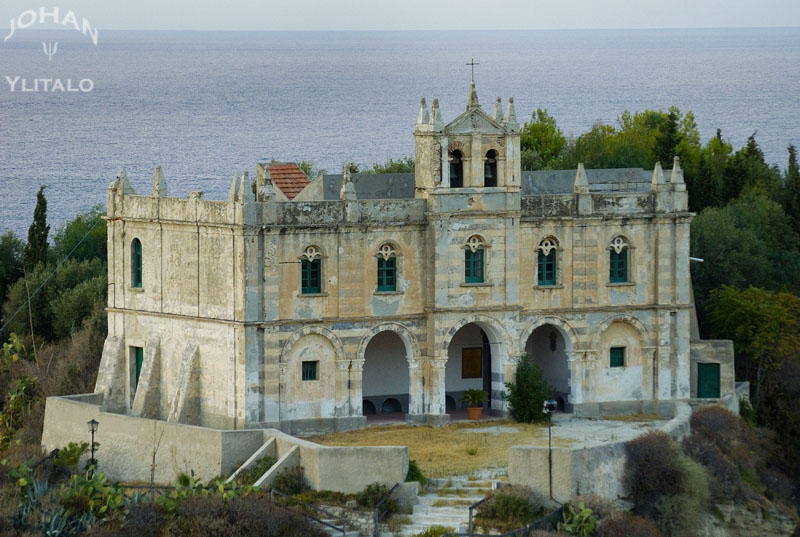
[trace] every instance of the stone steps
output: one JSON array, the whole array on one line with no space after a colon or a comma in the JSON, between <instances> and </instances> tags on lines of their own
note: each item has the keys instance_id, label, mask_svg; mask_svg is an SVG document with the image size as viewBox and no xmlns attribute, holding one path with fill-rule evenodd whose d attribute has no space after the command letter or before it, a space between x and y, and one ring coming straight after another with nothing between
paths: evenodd
<instances>
[{"instance_id":1,"label":"stone steps","mask_svg":"<svg viewBox=\"0 0 800 537\"><path fill-rule=\"evenodd\" d=\"M332 537L360 537L360 532L356 530L352 530L345 532L342 531L341 522L336 519L323 519L324 524L317 523L317 525L323 531ZM330 526L336 526L334 528Z\"/></svg>"}]
</instances>

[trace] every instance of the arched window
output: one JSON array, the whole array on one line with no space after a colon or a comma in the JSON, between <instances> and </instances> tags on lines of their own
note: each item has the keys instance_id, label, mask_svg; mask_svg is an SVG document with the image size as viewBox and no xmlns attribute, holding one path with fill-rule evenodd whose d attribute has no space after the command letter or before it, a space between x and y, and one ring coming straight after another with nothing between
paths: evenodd
<instances>
[{"instance_id":1,"label":"arched window","mask_svg":"<svg viewBox=\"0 0 800 537\"><path fill-rule=\"evenodd\" d=\"M143 284L143 271L142 267L143 265L142 244L138 238L134 238L131 245L131 286L134 288L142 288Z\"/></svg>"},{"instance_id":2,"label":"arched window","mask_svg":"<svg viewBox=\"0 0 800 537\"><path fill-rule=\"evenodd\" d=\"M489 150L486 154L484 165L484 187L497 187L497 152L494 150Z\"/></svg>"},{"instance_id":3,"label":"arched window","mask_svg":"<svg viewBox=\"0 0 800 537\"><path fill-rule=\"evenodd\" d=\"M315 246L308 246L304 251L301 257L301 294L314 294L321 293L322 276L321 267L321 251Z\"/></svg>"},{"instance_id":4,"label":"arched window","mask_svg":"<svg viewBox=\"0 0 800 537\"><path fill-rule=\"evenodd\" d=\"M469 238L465 247L465 283L484 283L484 259L485 245L483 239L476 235Z\"/></svg>"},{"instance_id":5,"label":"arched window","mask_svg":"<svg viewBox=\"0 0 800 537\"><path fill-rule=\"evenodd\" d=\"M609 269L610 267L609 279L610 283L620 283L628 281L628 257L629 249L626 239L622 237L615 237L612 241L609 247L610 251L609 258Z\"/></svg>"},{"instance_id":6,"label":"arched window","mask_svg":"<svg viewBox=\"0 0 800 537\"><path fill-rule=\"evenodd\" d=\"M461 151L457 150L453 150L450 154L450 188L463 188L463 157Z\"/></svg>"},{"instance_id":7,"label":"arched window","mask_svg":"<svg viewBox=\"0 0 800 537\"><path fill-rule=\"evenodd\" d=\"M538 285L543 286L549 286L556 285L557 263L557 258L558 242L553 238L546 238L539 243L538 250L538 261L537 265L538 279Z\"/></svg>"},{"instance_id":8,"label":"arched window","mask_svg":"<svg viewBox=\"0 0 800 537\"><path fill-rule=\"evenodd\" d=\"M377 259L377 292L392 292L397 290L397 256L394 248L390 243L385 243L379 249Z\"/></svg>"}]
</instances>

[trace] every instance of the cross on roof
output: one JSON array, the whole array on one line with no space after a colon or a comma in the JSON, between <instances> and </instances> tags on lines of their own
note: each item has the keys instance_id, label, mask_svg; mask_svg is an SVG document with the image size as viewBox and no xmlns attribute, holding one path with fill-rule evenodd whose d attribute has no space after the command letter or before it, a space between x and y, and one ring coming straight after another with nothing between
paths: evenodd
<instances>
[{"instance_id":1,"label":"cross on roof","mask_svg":"<svg viewBox=\"0 0 800 537\"><path fill-rule=\"evenodd\" d=\"M472 70L472 82L474 82L474 66L479 65L481 64L474 62L474 58L472 58L470 62L466 63L466 65L471 66Z\"/></svg>"}]
</instances>

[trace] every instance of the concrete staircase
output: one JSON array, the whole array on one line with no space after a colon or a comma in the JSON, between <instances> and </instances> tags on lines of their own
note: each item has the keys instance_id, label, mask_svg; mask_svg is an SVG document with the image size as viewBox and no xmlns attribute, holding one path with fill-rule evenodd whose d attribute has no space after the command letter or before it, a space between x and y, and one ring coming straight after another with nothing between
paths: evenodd
<instances>
[{"instance_id":1,"label":"concrete staircase","mask_svg":"<svg viewBox=\"0 0 800 537\"><path fill-rule=\"evenodd\" d=\"M348 525L348 531L343 531L342 522L338 519L329 518L331 519L321 519L325 524L317 523L317 526L323 531L332 537L360 537L360 532Z\"/></svg>"},{"instance_id":2,"label":"concrete staircase","mask_svg":"<svg viewBox=\"0 0 800 537\"><path fill-rule=\"evenodd\" d=\"M423 531L432 526L438 525L466 531L469 517L469 507L481 500L495 488L495 478L499 472L504 474L503 470L492 472L483 472L474 476L437 479L430 479L426 494L419 496L419 503L414 505L410 524L405 525L399 533L403 536L410 536ZM390 537L390 534L382 534L382 537Z\"/></svg>"}]
</instances>

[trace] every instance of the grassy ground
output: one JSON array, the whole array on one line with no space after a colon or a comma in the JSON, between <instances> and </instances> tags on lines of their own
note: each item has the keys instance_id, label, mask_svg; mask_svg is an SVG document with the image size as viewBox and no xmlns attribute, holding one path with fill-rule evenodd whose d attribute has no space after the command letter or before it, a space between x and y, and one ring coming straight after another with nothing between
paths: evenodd
<instances>
[{"instance_id":1,"label":"grassy ground","mask_svg":"<svg viewBox=\"0 0 800 537\"><path fill-rule=\"evenodd\" d=\"M403 425L374 426L354 431L328 434L307 438L312 441L331 446L409 446L409 459L415 459L427 477L444 477L467 474L479 469L508 466L510 447L514 445L547 445L546 425L521 424L505 420L485 420L478 422L459 422L440 428ZM567 441L555 439L556 427L553 428L555 446Z\"/></svg>"}]
</instances>

